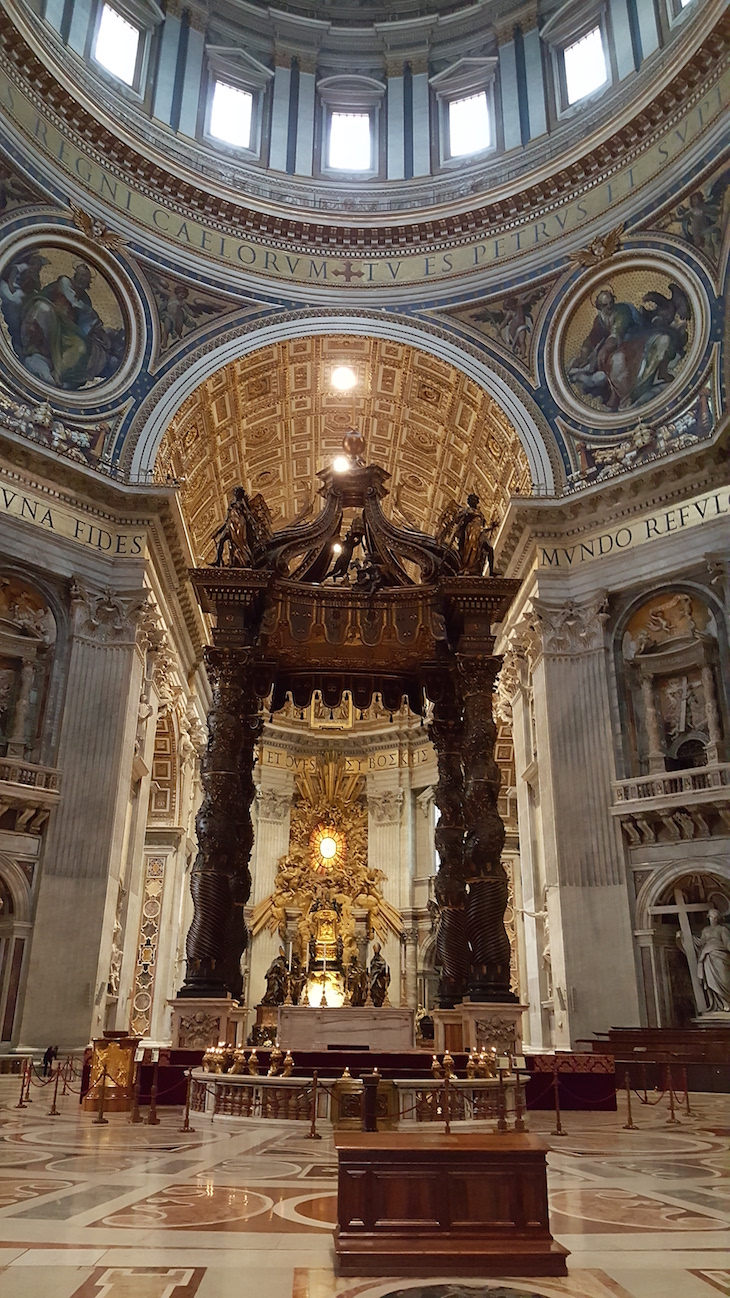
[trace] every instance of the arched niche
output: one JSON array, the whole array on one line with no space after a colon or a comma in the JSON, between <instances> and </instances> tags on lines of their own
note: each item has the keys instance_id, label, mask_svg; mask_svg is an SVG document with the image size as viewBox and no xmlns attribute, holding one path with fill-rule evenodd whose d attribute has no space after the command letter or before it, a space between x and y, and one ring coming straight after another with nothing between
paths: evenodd
<instances>
[{"instance_id":1,"label":"arched niche","mask_svg":"<svg viewBox=\"0 0 730 1298\"><path fill-rule=\"evenodd\" d=\"M663 865L652 873L641 888L636 903L635 930L643 979L648 1025L654 1027L677 1028L690 1027L695 1019L711 1021L713 1010L712 997L704 986L702 971L698 966L698 957L702 948L702 934L707 925L710 910L718 911L721 923L727 924L730 919L730 863L720 857L693 861L685 859Z\"/></svg>"},{"instance_id":2,"label":"arched niche","mask_svg":"<svg viewBox=\"0 0 730 1298\"><path fill-rule=\"evenodd\" d=\"M15 572L0 572L0 756L36 762L42 761L47 718L50 710L51 678L58 638L57 620L48 598L38 587Z\"/></svg>"},{"instance_id":3,"label":"arched niche","mask_svg":"<svg viewBox=\"0 0 730 1298\"><path fill-rule=\"evenodd\" d=\"M31 888L21 863L0 852L0 1050L8 1049L16 1037L16 1025L20 1018L18 1011L31 929Z\"/></svg>"},{"instance_id":4,"label":"arched niche","mask_svg":"<svg viewBox=\"0 0 730 1298\"><path fill-rule=\"evenodd\" d=\"M725 632L721 616L709 596L692 587L675 585L656 591L632 604L618 627L616 644L625 764L632 775L647 775L717 764L726 760L728 728L723 682L726 667Z\"/></svg>"}]
</instances>

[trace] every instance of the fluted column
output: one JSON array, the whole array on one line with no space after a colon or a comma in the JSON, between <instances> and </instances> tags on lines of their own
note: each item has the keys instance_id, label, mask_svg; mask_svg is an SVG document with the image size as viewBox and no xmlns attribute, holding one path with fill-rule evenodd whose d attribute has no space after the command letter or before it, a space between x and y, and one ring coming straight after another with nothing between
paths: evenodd
<instances>
[{"instance_id":1,"label":"fluted column","mask_svg":"<svg viewBox=\"0 0 730 1298\"><path fill-rule=\"evenodd\" d=\"M274 891L278 864L289 850L292 789L260 785L256 791L255 840L253 864L252 902L256 905L270 897ZM252 938L250 958L249 1004L259 1003L266 989L264 975L282 940L280 935L265 928Z\"/></svg>"},{"instance_id":2,"label":"fluted column","mask_svg":"<svg viewBox=\"0 0 730 1298\"><path fill-rule=\"evenodd\" d=\"M640 1021L623 846L618 826L611 814L611 782L615 778L614 741L609 693L608 660L604 625L609 615L604 594L600 592L580 601L533 600L532 624L540 646L531 650L540 798L540 835L544 856L555 1023L555 1045L566 1049L579 1039L617 1024Z\"/></svg>"},{"instance_id":3,"label":"fluted column","mask_svg":"<svg viewBox=\"0 0 730 1298\"><path fill-rule=\"evenodd\" d=\"M405 1003L409 1008L418 1009L418 927L408 927L403 932L401 939L405 949L405 985L404 989Z\"/></svg>"},{"instance_id":4,"label":"fluted column","mask_svg":"<svg viewBox=\"0 0 730 1298\"><path fill-rule=\"evenodd\" d=\"M187 973L180 997L221 997L230 992L237 999L242 989L240 961L248 940L243 910L251 892L250 859L254 836L250 809L255 791L253 779L254 746L260 732L259 703L250 677L250 656L246 650L206 650L206 662L213 686L213 703L208 719L209 739L202 765L203 800L197 817L198 853L190 875L194 912L186 943Z\"/></svg>"},{"instance_id":5,"label":"fluted column","mask_svg":"<svg viewBox=\"0 0 730 1298\"><path fill-rule=\"evenodd\" d=\"M645 724L649 746L648 759L650 773L665 772L665 763L664 750L661 739L660 722L655 697L653 676L647 672L641 676L640 681Z\"/></svg>"},{"instance_id":6,"label":"fluted column","mask_svg":"<svg viewBox=\"0 0 730 1298\"><path fill-rule=\"evenodd\" d=\"M123 592L77 584L72 588L72 638L58 756L63 796L50 825L33 935L22 1028L22 1044L39 1046L52 1040L62 1048L81 1046L88 1042L97 1001L103 998L108 970L100 974L100 945L106 921L111 933L119 869L130 790L144 657L136 648L139 622L148 601L144 589Z\"/></svg>"}]
</instances>

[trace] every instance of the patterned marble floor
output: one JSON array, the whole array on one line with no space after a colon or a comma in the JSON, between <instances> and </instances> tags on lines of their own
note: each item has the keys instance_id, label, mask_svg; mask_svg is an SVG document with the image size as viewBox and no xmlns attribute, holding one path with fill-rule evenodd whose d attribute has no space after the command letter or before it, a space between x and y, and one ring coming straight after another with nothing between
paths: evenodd
<instances>
[{"instance_id":1,"label":"patterned marble floor","mask_svg":"<svg viewBox=\"0 0 730 1298\"><path fill-rule=\"evenodd\" d=\"M730 1293L730 1104L725 1096L692 1096L692 1114L669 1126L666 1102L651 1109L635 1103L636 1131L624 1131L625 1114L565 1114L566 1137L550 1137L549 1176L552 1230L571 1251L568 1279L552 1280L338 1280L333 1275L332 1233L335 1211L335 1167L331 1140L308 1141L306 1125L194 1119L195 1133L181 1134L180 1110L164 1111L159 1127L131 1126L126 1115L110 1115L109 1126L96 1126L71 1095L60 1102L61 1116L50 1117L48 1091L34 1090L30 1108L16 1110L17 1079L0 1078L0 1298L203 1298L403 1298L716 1298ZM551 1114L531 1114L530 1129L548 1134L553 1125Z\"/></svg>"}]
</instances>

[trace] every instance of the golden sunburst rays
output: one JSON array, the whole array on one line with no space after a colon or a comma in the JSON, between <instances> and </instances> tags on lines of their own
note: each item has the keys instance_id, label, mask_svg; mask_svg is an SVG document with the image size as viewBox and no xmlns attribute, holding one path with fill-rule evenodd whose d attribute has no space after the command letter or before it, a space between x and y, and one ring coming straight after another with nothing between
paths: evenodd
<instances>
[{"instance_id":1,"label":"golden sunburst rays","mask_svg":"<svg viewBox=\"0 0 730 1298\"><path fill-rule=\"evenodd\" d=\"M345 859L347 844L347 838L344 832L332 823L319 823L310 834L310 860L312 868L320 874L330 874L340 869Z\"/></svg>"},{"instance_id":2,"label":"golden sunburst rays","mask_svg":"<svg viewBox=\"0 0 730 1298\"><path fill-rule=\"evenodd\" d=\"M336 902L340 909L340 929L347 947L354 930L353 908L367 913L368 934L384 937L387 930L401 932L401 916L383 899L381 887L386 875L368 864L368 818L364 797L365 781L359 773L348 770L346 760L342 755L328 754L317 758L312 767L296 775L298 798L292 808L289 851L279 862L274 894L255 909L254 924L284 933L287 921L286 910L300 910L301 916L298 925L301 939L309 935L308 915L315 900Z\"/></svg>"}]
</instances>

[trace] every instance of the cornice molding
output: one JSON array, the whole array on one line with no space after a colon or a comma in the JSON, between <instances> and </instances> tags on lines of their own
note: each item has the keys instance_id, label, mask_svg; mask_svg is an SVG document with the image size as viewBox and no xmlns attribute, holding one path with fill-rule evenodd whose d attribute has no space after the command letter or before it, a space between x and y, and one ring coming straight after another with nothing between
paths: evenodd
<instances>
[{"instance_id":1,"label":"cornice molding","mask_svg":"<svg viewBox=\"0 0 730 1298\"><path fill-rule=\"evenodd\" d=\"M99 122L41 60L5 10L0 17L0 48L8 69L32 100L86 155L122 183L145 190L149 196L193 219L203 218L222 231L289 252L320 253L338 247L352 249L360 256L376 253L449 249L488 234L492 238L511 229L519 221L541 218L569 196L578 197L610 180L618 164L628 165L695 102L704 96L722 73L725 54L730 43L730 13L725 12L678 69L675 49L666 84L625 106L623 123L604 138L595 139L585 153L576 144L572 157L545 161L545 144L534 153L541 177L515 176L511 192L498 200L473 206L465 199L465 210L413 219L403 211L396 226L377 213L377 195L363 187L362 200L368 212L358 211L359 201L351 202L352 213L322 222L322 210L312 219L294 219L282 211L262 211L200 188L193 179L171 174L177 142L170 139L167 166L144 154ZM435 201L442 202L444 196L437 192L439 178L433 178ZM266 173L261 173L253 184L267 185ZM510 161L498 160L503 175ZM209 169L201 156L200 172ZM653 68L652 83L659 74ZM297 200L292 189L290 203Z\"/></svg>"},{"instance_id":2,"label":"cornice molding","mask_svg":"<svg viewBox=\"0 0 730 1298\"><path fill-rule=\"evenodd\" d=\"M537 541L549 540L550 544L572 544L582 535L601 527L604 522L616 527L648 511L673 506L707 491L718 490L730 481L728 450L730 443L730 418L726 415L711 445L704 444L702 451L694 447L577 493L551 498L511 498L495 544L496 561L501 570L510 576L524 576L532 564Z\"/></svg>"}]
</instances>

